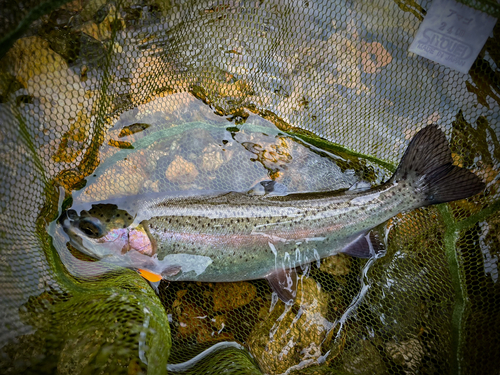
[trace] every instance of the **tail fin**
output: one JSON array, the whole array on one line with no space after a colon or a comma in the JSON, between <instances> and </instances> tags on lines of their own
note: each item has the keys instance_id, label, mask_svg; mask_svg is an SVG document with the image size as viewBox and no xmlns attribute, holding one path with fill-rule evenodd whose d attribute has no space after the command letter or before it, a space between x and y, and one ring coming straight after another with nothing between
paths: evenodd
<instances>
[{"instance_id":1,"label":"tail fin","mask_svg":"<svg viewBox=\"0 0 500 375\"><path fill-rule=\"evenodd\" d=\"M424 205L437 204L467 198L480 192L485 188L485 184L473 173L465 169L452 165L453 161L450 148L444 133L435 125L430 125L418 132L411 141L395 173L391 179L391 182L409 181L415 188L424 194Z\"/></svg>"}]
</instances>

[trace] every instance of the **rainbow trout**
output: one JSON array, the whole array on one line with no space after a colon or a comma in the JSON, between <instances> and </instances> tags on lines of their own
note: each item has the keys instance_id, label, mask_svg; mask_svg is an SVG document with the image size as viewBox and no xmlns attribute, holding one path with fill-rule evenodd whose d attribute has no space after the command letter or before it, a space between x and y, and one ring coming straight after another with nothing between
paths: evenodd
<instances>
[{"instance_id":1,"label":"rainbow trout","mask_svg":"<svg viewBox=\"0 0 500 375\"><path fill-rule=\"evenodd\" d=\"M381 244L369 231L401 212L425 206L467 198L482 191L485 186L475 174L454 165L448 143L444 134L435 124L419 131L411 141L394 175L381 186L365 191L298 193L284 195L270 194L260 195L234 192L216 193L200 195L168 196L125 203L98 203L78 214L74 209L66 211L59 220L74 246L88 255L140 270L150 281L152 275L173 281L180 280L211 282L230 282L266 278L281 299L287 301L294 296L294 284L287 271L341 252L360 257L373 257ZM266 188L272 187L272 183L267 183Z\"/></svg>"}]
</instances>

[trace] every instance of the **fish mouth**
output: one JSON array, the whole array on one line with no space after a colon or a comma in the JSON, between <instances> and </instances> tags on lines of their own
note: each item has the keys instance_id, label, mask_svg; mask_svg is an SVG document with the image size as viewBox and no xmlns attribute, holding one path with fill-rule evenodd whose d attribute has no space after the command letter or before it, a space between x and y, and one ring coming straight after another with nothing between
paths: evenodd
<instances>
[{"instance_id":1,"label":"fish mouth","mask_svg":"<svg viewBox=\"0 0 500 375\"><path fill-rule=\"evenodd\" d=\"M75 225L75 221L78 217L78 216L74 210L65 210L61 215L58 220L58 222L62 227L65 233L69 236L71 240L75 239L75 234L74 228L77 228L77 225Z\"/></svg>"},{"instance_id":2,"label":"fish mouth","mask_svg":"<svg viewBox=\"0 0 500 375\"><path fill-rule=\"evenodd\" d=\"M78 216L75 210L70 209L63 212L62 213L58 220L59 224L61 224L65 230L66 229L71 225L71 223L75 218L75 216L78 217Z\"/></svg>"},{"instance_id":3,"label":"fish mouth","mask_svg":"<svg viewBox=\"0 0 500 375\"><path fill-rule=\"evenodd\" d=\"M99 259L100 257L89 249L83 246L83 234L78 228L78 216L75 210L70 209L63 212L57 221L69 238L69 243L75 248L79 251L85 254L94 258Z\"/></svg>"},{"instance_id":4,"label":"fish mouth","mask_svg":"<svg viewBox=\"0 0 500 375\"><path fill-rule=\"evenodd\" d=\"M146 221L141 222L136 227L106 229L100 226L98 219L92 224L93 219L79 217L75 210L69 209L61 214L58 220L59 223L70 238L70 243L79 250L93 257L100 258L113 254L125 254L130 252L134 252L151 257L155 254L157 249L156 242L151 235ZM94 227L95 232L89 232L89 226L91 223Z\"/></svg>"}]
</instances>

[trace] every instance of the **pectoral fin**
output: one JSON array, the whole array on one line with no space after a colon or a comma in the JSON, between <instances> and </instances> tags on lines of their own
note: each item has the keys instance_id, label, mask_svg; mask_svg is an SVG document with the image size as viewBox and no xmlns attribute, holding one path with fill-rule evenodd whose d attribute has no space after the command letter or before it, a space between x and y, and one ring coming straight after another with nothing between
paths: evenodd
<instances>
[{"instance_id":1,"label":"pectoral fin","mask_svg":"<svg viewBox=\"0 0 500 375\"><path fill-rule=\"evenodd\" d=\"M343 248L341 252L349 255L354 257L363 258L370 258L375 256L381 251L385 249L383 242L379 238L378 234L373 230L367 233L363 233L354 238L347 246Z\"/></svg>"},{"instance_id":2,"label":"pectoral fin","mask_svg":"<svg viewBox=\"0 0 500 375\"><path fill-rule=\"evenodd\" d=\"M297 292L297 286L298 278L295 269L277 269L270 274L266 277L272 289L285 304L292 303L296 299Z\"/></svg>"},{"instance_id":3,"label":"pectoral fin","mask_svg":"<svg viewBox=\"0 0 500 375\"><path fill-rule=\"evenodd\" d=\"M162 272L162 275L168 278L176 275L182 270L182 266L178 265L169 265L171 266L167 266Z\"/></svg>"}]
</instances>

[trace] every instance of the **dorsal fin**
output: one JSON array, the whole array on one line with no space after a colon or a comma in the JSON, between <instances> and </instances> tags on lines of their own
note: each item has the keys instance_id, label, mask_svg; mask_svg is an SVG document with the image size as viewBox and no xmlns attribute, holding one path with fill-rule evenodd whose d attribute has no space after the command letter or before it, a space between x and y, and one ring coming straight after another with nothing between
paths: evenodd
<instances>
[{"instance_id":1,"label":"dorsal fin","mask_svg":"<svg viewBox=\"0 0 500 375\"><path fill-rule=\"evenodd\" d=\"M370 190L371 186L371 183L366 181L361 180L353 184L345 193L346 194L355 194L361 192Z\"/></svg>"},{"instance_id":2,"label":"dorsal fin","mask_svg":"<svg viewBox=\"0 0 500 375\"><path fill-rule=\"evenodd\" d=\"M272 180L265 180L258 183L247 192L247 194L252 195L286 195L287 191L287 187L282 184Z\"/></svg>"}]
</instances>

